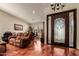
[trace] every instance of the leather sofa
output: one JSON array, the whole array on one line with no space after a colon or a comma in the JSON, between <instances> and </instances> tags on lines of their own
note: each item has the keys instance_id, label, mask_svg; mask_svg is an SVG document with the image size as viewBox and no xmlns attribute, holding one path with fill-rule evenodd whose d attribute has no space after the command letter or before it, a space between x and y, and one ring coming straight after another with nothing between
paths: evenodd
<instances>
[{"instance_id":1,"label":"leather sofa","mask_svg":"<svg viewBox=\"0 0 79 59\"><path fill-rule=\"evenodd\" d=\"M31 42L34 38L34 35L32 33L27 35L27 33L18 33L16 37L11 36L9 39L9 43L18 47L23 48L27 47Z\"/></svg>"},{"instance_id":2,"label":"leather sofa","mask_svg":"<svg viewBox=\"0 0 79 59\"><path fill-rule=\"evenodd\" d=\"M27 39L23 39L19 40L16 40L14 43L14 45L18 47L23 48L27 47L30 43L31 41Z\"/></svg>"}]
</instances>

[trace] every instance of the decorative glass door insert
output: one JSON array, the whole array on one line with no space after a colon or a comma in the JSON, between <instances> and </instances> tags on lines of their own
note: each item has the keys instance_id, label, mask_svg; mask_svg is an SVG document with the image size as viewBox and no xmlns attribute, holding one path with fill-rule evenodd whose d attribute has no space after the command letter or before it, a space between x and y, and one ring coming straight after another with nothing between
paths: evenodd
<instances>
[{"instance_id":1,"label":"decorative glass door insert","mask_svg":"<svg viewBox=\"0 0 79 59\"><path fill-rule=\"evenodd\" d=\"M54 42L65 43L65 22L64 18L56 18L54 21Z\"/></svg>"}]
</instances>

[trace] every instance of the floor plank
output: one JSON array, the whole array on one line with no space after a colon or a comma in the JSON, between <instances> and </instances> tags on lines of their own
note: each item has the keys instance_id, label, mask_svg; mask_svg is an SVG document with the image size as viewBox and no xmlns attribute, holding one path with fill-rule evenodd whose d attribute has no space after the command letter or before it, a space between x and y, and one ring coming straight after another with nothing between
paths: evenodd
<instances>
[{"instance_id":1,"label":"floor plank","mask_svg":"<svg viewBox=\"0 0 79 59\"><path fill-rule=\"evenodd\" d=\"M8 56L79 56L79 50L76 49L63 47L51 45L43 45L42 43L42 46L39 40L38 40L29 46L23 49L21 48L19 48L15 46L8 44L7 45L7 51L5 55Z\"/></svg>"}]
</instances>

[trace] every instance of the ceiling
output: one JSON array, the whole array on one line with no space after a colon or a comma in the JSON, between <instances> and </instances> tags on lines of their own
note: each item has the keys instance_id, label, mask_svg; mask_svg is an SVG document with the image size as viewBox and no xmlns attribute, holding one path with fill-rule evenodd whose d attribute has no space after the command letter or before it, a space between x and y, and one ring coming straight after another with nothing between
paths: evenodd
<instances>
[{"instance_id":1,"label":"ceiling","mask_svg":"<svg viewBox=\"0 0 79 59\"><path fill-rule=\"evenodd\" d=\"M6 4L1 3L0 5L0 9L12 15L16 16L29 23L34 23L44 21L44 16L43 9L47 7L47 6L51 6L50 5L49 3L4 3Z\"/></svg>"}]
</instances>

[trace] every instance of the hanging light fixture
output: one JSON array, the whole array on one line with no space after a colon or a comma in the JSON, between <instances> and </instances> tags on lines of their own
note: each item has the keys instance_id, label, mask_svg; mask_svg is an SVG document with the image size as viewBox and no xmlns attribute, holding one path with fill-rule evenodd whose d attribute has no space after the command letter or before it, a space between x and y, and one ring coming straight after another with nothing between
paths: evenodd
<instances>
[{"instance_id":1,"label":"hanging light fixture","mask_svg":"<svg viewBox=\"0 0 79 59\"><path fill-rule=\"evenodd\" d=\"M51 4L51 6L52 10L56 11L55 10L63 9L65 6L65 4L61 3L55 3Z\"/></svg>"}]
</instances>

